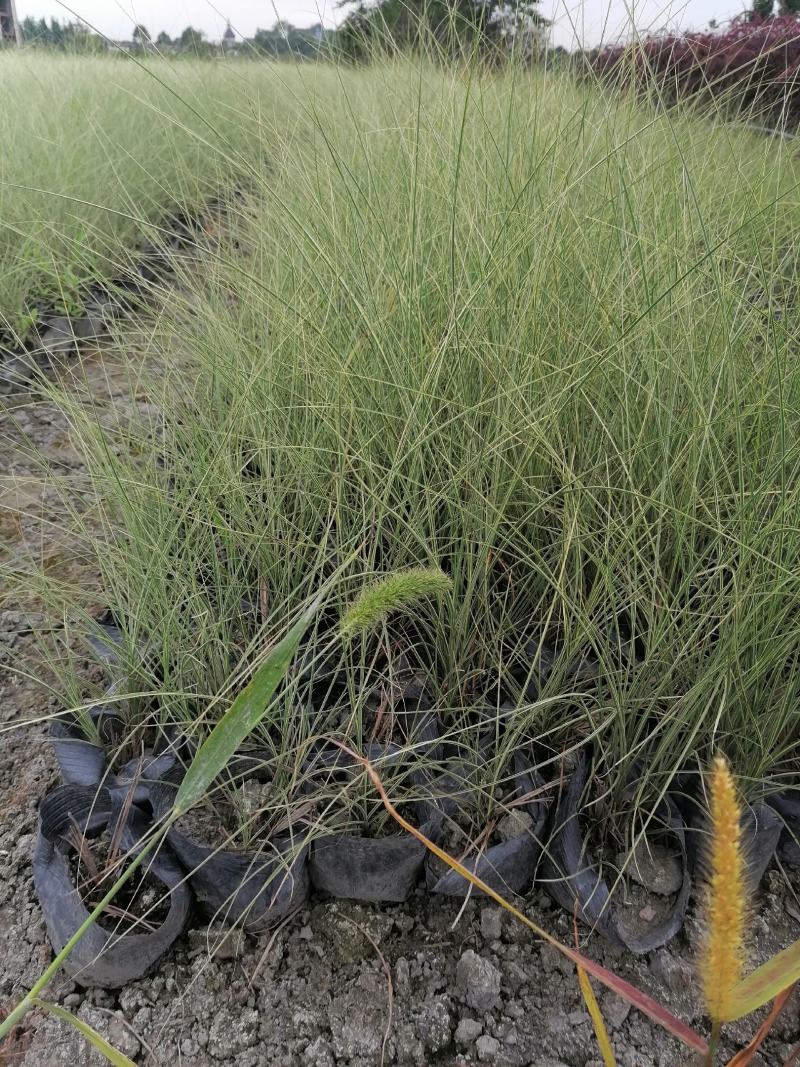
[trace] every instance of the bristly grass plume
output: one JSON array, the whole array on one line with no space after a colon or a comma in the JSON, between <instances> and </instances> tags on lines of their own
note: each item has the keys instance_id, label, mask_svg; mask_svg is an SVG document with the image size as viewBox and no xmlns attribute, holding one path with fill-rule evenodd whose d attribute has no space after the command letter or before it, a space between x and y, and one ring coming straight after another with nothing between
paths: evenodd
<instances>
[{"instance_id":1,"label":"bristly grass plume","mask_svg":"<svg viewBox=\"0 0 800 1067\"><path fill-rule=\"evenodd\" d=\"M343 637L351 637L371 630L393 611L406 609L423 599L442 595L453 587L451 579L437 568L426 568L418 567L389 575L364 590L347 609L342 619L341 630Z\"/></svg>"},{"instance_id":2,"label":"bristly grass plume","mask_svg":"<svg viewBox=\"0 0 800 1067\"><path fill-rule=\"evenodd\" d=\"M735 783L726 759L719 754L714 761L710 783L711 805L711 838L709 856L709 883L706 910L706 932L703 944L700 968L703 995L712 1024L712 1046L722 1024L732 1018L732 996L743 975L747 901L745 861L742 843L741 810Z\"/></svg>"}]
</instances>

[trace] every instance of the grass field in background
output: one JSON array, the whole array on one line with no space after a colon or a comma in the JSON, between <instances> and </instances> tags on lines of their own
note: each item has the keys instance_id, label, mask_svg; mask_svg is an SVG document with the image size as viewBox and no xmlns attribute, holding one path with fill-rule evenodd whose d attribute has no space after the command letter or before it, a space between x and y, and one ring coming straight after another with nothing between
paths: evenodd
<instances>
[{"instance_id":1,"label":"grass field in background","mask_svg":"<svg viewBox=\"0 0 800 1067\"><path fill-rule=\"evenodd\" d=\"M122 171L108 163L98 202L153 204L163 191L246 177L249 194L234 205L218 251L181 272L180 284L145 331L121 331L115 349L153 405L117 430L98 424L90 404L62 395L89 463L105 535L82 545L103 573L105 603L124 624L132 690L161 693L160 714L182 721L213 721L250 665L337 566L343 570L308 656L326 646L326 623L375 575L413 565L438 565L453 577L453 593L409 618L392 618L371 638L324 648L341 674L320 721L308 716L309 682L298 673L266 719L261 737L296 768L315 729L363 742L379 702L409 668L421 673L445 727L476 760L487 732L501 738L501 754L480 772L487 806L512 748L530 738L545 776L555 777L564 752L592 741L600 778L619 802L628 775L644 770L649 799L664 789L674 772L723 747L748 790L798 781L800 696L797 285L798 168L788 151L733 126L649 110L556 75L440 69L424 62L386 60L364 69L304 68L233 76L182 63L180 91L248 129L248 157L266 160L261 172L214 157L192 136L155 122L150 105L126 103L113 130L133 156ZM95 597L33 576L23 579L76 619ZM83 150L40 183L78 189L89 168ZM42 224L67 260L77 235L66 209ZM270 106L254 112L252 76L270 85ZM35 203L6 189L0 194L21 218ZM144 97L162 92L139 71L124 69ZM12 250L31 285L36 261ZM42 148L26 137L29 175ZM131 702L131 715L152 714L152 701ZM103 81L99 62L81 76Z\"/></svg>"},{"instance_id":2,"label":"grass field in background","mask_svg":"<svg viewBox=\"0 0 800 1067\"><path fill-rule=\"evenodd\" d=\"M256 130L259 109L270 105L260 98L259 87L270 89L263 67L245 63L242 70L211 62L150 63L146 66L114 57L103 58L59 56L35 51L5 51L0 59L0 145L0 330L19 335L32 325L38 308L77 312L82 288L91 280L112 278L125 270L137 240L157 235L143 224L163 222L170 207L194 207L227 185L231 169L224 156L246 154L260 142ZM250 160L259 167L257 153Z\"/></svg>"}]
</instances>

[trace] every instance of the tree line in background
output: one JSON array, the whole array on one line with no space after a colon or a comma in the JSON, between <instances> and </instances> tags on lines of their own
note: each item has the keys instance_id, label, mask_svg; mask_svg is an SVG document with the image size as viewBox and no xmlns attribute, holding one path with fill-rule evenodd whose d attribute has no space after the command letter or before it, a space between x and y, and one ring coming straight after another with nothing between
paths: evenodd
<instances>
[{"instance_id":1,"label":"tree line in background","mask_svg":"<svg viewBox=\"0 0 800 1067\"><path fill-rule=\"evenodd\" d=\"M514 51L529 59L534 57L545 43L549 22L538 10L539 0L359 0L335 33L335 45L338 52L355 59L365 58L373 48L386 44L403 47L433 43L438 50L447 55L467 54L476 50L496 54Z\"/></svg>"},{"instance_id":2,"label":"tree line in background","mask_svg":"<svg viewBox=\"0 0 800 1067\"><path fill-rule=\"evenodd\" d=\"M163 31L152 37L144 25L136 25L129 41L109 42L81 23L27 17L19 24L25 44L69 51L101 52L120 44L130 50L205 55L227 55L312 56L322 49L352 60L364 60L378 47L408 47L423 43L449 55L469 53L475 50L519 50L529 57L540 49L549 23L538 11L539 0L359 0L336 30L326 32L320 24L302 29L280 20L270 29L258 29L252 38L237 39L229 24L221 44L209 42L201 31L189 26L175 39Z\"/></svg>"},{"instance_id":3,"label":"tree line in background","mask_svg":"<svg viewBox=\"0 0 800 1067\"><path fill-rule=\"evenodd\" d=\"M277 21L271 29L257 29L253 37L238 40L229 28L221 44L210 42L202 31L188 25L176 38L162 31L153 37L144 25L135 25L130 40L110 42L79 22L60 22L56 17L51 19L26 17L19 24L23 42L28 45L66 51L103 52L118 45L137 52L166 52L172 54L183 53L202 56L217 55L222 51L233 54L290 55L311 55L318 52L325 35L320 25L299 29L286 21Z\"/></svg>"},{"instance_id":4,"label":"tree line in background","mask_svg":"<svg viewBox=\"0 0 800 1067\"><path fill-rule=\"evenodd\" d=\"M474 50L507 52L513 50L530 59L541 51L546 41L549 22L538 11L539 0L358 0L337 29L325 31L320 24L304 28L279 20L269 29L258 29L251 38L237 38L229 25L221 44L209 41L203 32L189 25L175 38L163 31L152 37L145 26L136 24L129 41L110 42L81 23L26 17L19 24L25 44L69 51L102 52L119 45L132 51L209 56L218 54L310 57L324 50L352 60L365 60L377 47L407 47L432 42L444 55L464 54ZM752 7L738 22L786 20L800 14L800 0L752 0ZM612 46L587 53L591 63L598 54L605 59L628 52L625 46ZM711 36L691 34L653 38L674 48L677 42ZM712 20L708 27L723 40L727 32ZM559 47L553 51L566 57L566 50ZM348 0L338 0L341 7Z\"/></svg>"}]
</instances>

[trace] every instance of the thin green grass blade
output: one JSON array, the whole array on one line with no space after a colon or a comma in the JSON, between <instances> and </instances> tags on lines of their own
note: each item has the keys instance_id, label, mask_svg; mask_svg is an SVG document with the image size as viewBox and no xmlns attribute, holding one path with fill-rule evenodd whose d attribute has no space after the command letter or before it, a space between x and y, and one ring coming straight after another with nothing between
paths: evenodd
<instances>
[{"instance_id":1,"label":"thin green grass blade","mask_svg":"<svg viewBox=\"0 0 800 1067\"><path fill-rule=\"evenodd\" d=\"M257 670L249 684L242 691L199 749L177 792L173 817L177 818L203 798L214 780L222 771L239 747L260 721L277 687L287 670L303 636L318 610L322 600L318 596L289 632L272 650L265 661Z\"/></svg>"},{"instance_id":2,"label":"thin green grass blade","mask_svg":"<svg viewBox=\"0 0 800 1067\"><path fill-rule=\"evenodd\" d=\"M98 1051L115 1067L136 1067L135 1063L122 1053L115 1049L112 1045L87 1023L60 1006L37 998L34 1002L35 1006L44 1010L70 1025L80 1033Z\"/></svg>"}]
</instances>

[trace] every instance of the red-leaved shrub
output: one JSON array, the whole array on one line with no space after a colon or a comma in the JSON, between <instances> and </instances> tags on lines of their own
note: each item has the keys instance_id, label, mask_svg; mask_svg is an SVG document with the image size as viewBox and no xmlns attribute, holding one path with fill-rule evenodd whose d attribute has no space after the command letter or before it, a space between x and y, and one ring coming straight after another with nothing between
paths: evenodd
<instances>
[{"instance_id":1,"label":"red-leaved shrub","mask_svg":"<svg viewBox=\"0 0 800 1067\"><path fill-rule=\"evenodd\" d=\"M747 15L733 20L724 31L651 37L635 43L603 48L592 57L592 69L602 80L648 93L669 104L685 99L712 100L745 112L769 125L800 125L800 18L794 15L764 18Z\"/></svg>"}]
</instances>

